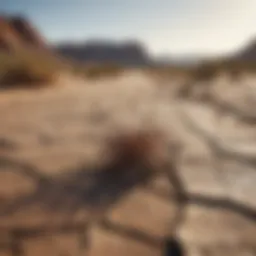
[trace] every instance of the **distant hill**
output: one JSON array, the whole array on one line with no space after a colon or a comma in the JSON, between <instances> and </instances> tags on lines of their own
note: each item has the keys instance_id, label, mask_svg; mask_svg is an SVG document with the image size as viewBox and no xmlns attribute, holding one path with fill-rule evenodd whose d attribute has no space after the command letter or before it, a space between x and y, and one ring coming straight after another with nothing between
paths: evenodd
<instances>
[{"instance_id":1,"label":"distant hill","mask_svg":"<svg viewBox=\"0 0 256 256\"><path fill-rule=\"evenodd\" d=\"M171 65L183 67L187 67L194 66L199 64L204 60L206 59L206 56L202 56L198 54L193 54L175 55L164 54L160 56L155 58L155 61L158 66L166 66Z\"/></svg>"},{"instance_id":2,"label":"distant hill","mask_svg":"<svg viewBox=\"0 0 256 256\"><path fill-rule=\"evenodd\" d=\"M85 63L112 63L127 66L140 66L151 65L154 64L144 46L137 42L129 41L121 43L118 43L110 41L99 40L95 40L80 44L72 44L68 43L59 45L55 47L56 51L63 56L71 59Z\"/></svg>"},{"instance_id":3,"label":"distant hill","mask_svg":"<svg viewBox=\"0 0 256 256\"><path fill-rule=\"evenodd\" d=\"M55 56L64 61L66 58L78 62L86 64L114 64L133 67L148 66L166 66L170 65L183 66L191 66L196 65L206 58L202 56L196 55L183 55L179 56L164 54L161 56L152 57L145 46L136 40L117 42L110 40L91 40L84 43L63 43L56 45L49 45L47 41L36 28L33 23L26 18L21 16L10 16L0 15L0 51L12 52L16 52L22 49L46 50L49 56ZM244 48L232 56L226 56L225 59L243 61L256 61L256 39L254 39Z\"/></svg>"}]
</instances>

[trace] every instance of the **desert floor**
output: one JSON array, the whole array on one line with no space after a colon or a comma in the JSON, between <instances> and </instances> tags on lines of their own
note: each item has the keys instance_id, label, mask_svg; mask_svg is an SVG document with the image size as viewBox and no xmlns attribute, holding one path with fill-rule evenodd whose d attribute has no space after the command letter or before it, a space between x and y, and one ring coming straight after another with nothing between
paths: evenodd
<instances>
[{"instance_id":1,"label":"desert floor","mask_svg":"<svg viewBox=\"0 0 256 256\"><path fill-rule=\"evenodd\" d=\"M256 87L256 79L248 76L239 81L232 81L225 77L220 77L211 83L211 94L215 100L202 102L174 97L176 90L179 86L179 80L156 80L138 72L131 72L117 78L102 79L97 81L87 81L79 78L63 77L57 86L34 91L18 90L3 91L0 95L0 255L26 256L55 255L86 255L90 256L113 255L154 256L163 255L163 239L175 232L189 255L247 256L256 255ZM157 171L155 175L146 178L146 182L140 183L139 178L127 183L121 176L113 178L113 174L101 174L96 172L107 160L107 143L109 138L124 131L134 131L144 128L160 129L168 138L167 143L178 142L183 145L181 154L175 158L175 165L186 189L192 198L186 208L186 214L180 226L174 228L177 209L172 195L173 190L165 173ZM126 170L130 172L139 175L140 170Z\"/></svg>"}]
</instances>

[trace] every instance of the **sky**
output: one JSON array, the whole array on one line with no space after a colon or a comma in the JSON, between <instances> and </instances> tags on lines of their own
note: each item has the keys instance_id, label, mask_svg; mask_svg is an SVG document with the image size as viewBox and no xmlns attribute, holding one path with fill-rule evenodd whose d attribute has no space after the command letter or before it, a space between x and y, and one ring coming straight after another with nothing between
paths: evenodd
<instances>
[{"instance_id":1,"label":"sky","mask_svg":"<svg viewBox=\"0 0 256 256\"><path fill-rule=\"evenodd\" d=\"M256 36L256 0L0 0L0 13L11 14L22 14L27 16L50 42L75 41L81 42L92 39L107 39L118 40L135 39L144 43L153 54L172 54L176 55L191 54L202 54L213 55L231 52L242 47Z\"/></svg>"}]
</instances>

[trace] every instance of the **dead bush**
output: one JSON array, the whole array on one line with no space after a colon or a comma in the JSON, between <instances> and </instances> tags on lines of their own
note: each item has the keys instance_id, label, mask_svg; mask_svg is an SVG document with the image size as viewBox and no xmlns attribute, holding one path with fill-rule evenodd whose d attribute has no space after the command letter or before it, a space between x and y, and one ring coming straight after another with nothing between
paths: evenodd
<instances>
[{"instance_id":1,"label":"dead bush","mask_svg":"<svg viewBox=\"0 0 256 256\"><path fill-rule=\"evenodd\" d=\"M54 82L57 75L57 67L53 61L49 58L41 56L43 55L32 53L24 52L19 54L1 53L0 56L0 85L2 89L14 88L19 87L26 87L28 86L34 88L48 84L50 84Z\"/></svg>"},{"instance_id":2,"label":"dead bush","mask_svg":"<svg viewBox=\"0 0 256 256\"><path fill-rule=\"evenodd\" d=\"M228 75L233 79L239 79L243 74L248 73L256 73L256 62L254 61L229 60L217 60L219 61L215 61L207 62L203 63L191 71L191 77L192 81L197 82L205 82L210 81L215 78L219 75L224 73Z\"/></svg>"},{"instance_id":3,"label":"dead bush","mask_svg":"<svg viewBox=\"0 0 256 256\"><path fill-rule=\"evenodd\" d=\"M145 68L143 71L148 75L159 81L166 80L174 79L179 78L185 78L188 76L189 72L189 68L185 67L173 66L168 65L170 66L160 67L155 67Z\"/></svg>"},{"instance_id":4,"label":"dead bush","mask_svg":"<svg viewBox=\"0 0 256 256\"><path fill-rule=\"evenodd\" d=\"M203 63L192 70L191 75L191 80L194 82L205 82L210 81L215 78L219 75L222 69L220 68L222 67L215 63Z\"/></svg>"},{"instance_id":5,"label":"dead bush","mask_svg":"<svg viewBox=\"0 0 256 256\"><path fill-rule=\"evenodd\" d=\"M118 65L110 64L95 64L91 65L76 64L73 68L74 73L80 75L84 76L85 78L92 79L96 79L110 77L114 77L120 75L124 70L124 68Z\"/></svg>"},{"instance_id":6,"label":"dead bush","mask_svg":"<svg viewBox=\"0 0 256 256\"><path fill-rule=\"evenodd\" d=\"M166 147L167 143L164 139L164 135L159 132L155 131L139 131L132 133L125 133L118 136L114 137L111 142L111 148L114 154L114 158L118 161L124 163L137 163L152 167L162 163L164 160L167 152Z\"/></svg>"}]
</instances>

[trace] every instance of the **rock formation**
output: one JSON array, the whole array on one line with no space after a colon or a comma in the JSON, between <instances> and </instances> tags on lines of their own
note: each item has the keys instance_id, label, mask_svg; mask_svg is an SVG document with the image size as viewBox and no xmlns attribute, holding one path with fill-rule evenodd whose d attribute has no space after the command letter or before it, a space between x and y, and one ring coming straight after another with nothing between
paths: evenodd
<instances>
[{"instance_id":1,"label":"rock formation","mask_svg":"<svg viewBox=\"0 0 256 256\"><path fill-rule=\"evenodd\" d=\"M29 47L29 48L33 47L36 49L47 49L47 43L40 34L28 20L22 17L10 17L0 16L0 50L8 51L12 52L24 48Z\"/></svg>"},{"instance_id":2,"label":"rock formation","mask_svg":"<svg viewBox=\"0 0 256 256\"><path fill-rule=\"evenodd\" d=\"M109 41L93 41L83 44L63 44L56 47L57 52L64 56L74 60L80 61L84 63L109 63L128 66L141 66L150 65L152 61L151 61L149 56L147 52L144 47L140 44L136 42L132 42L116 43Z\"/></svg>"}]
</instances>

